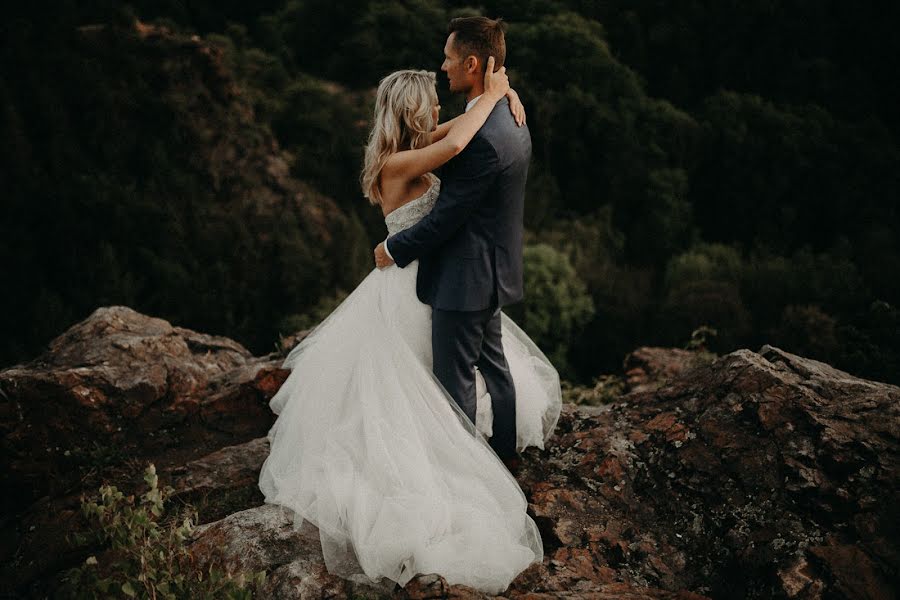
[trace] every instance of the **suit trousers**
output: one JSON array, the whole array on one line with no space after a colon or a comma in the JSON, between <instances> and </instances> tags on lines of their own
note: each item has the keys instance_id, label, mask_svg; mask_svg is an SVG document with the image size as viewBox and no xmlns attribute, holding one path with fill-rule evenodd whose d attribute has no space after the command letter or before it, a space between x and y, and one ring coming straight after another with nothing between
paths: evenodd
<instances>
[{"instance_id":1,"label":"suit trousers","mask_svg":"<svg viewBox=\"0 0 900 600\"><path fill-rule=\"evenodd\" d=\"M434 309L432 316L432 346L434 361L433 371L437 378L474 425L476 417L476 388L475 366L481 372L491 398L493 413L492 436L488 442L501 459L516 456L516 395L513 381L501 342L501 310L495 303L494 307L479 311L458 311Z\"/></svg>"}]
</instances>

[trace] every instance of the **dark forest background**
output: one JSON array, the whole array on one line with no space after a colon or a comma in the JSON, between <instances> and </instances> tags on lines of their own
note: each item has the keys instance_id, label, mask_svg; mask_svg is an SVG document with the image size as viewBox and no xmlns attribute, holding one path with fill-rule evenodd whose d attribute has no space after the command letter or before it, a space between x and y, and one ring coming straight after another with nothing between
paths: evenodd
<instances>
[{"instance_id":1,"label":"dark forest background","mask_svg":"<svg viewBox=\"0 0 900 600\"><path fill-rule=\"evenodd\" d=\"M889 2L661 0L441 2L434 0L355 0L170 1L30 3L4 15L0 83L0 184L3 190L0 247L4 292L0 298L0 365L31 359L53 337L100 305L123 304L184 326L235 338L257 353L271 351L279 336L314 324L371 270L371 248L385 236L380 212L363 201L357 182L374 85L393 68L440 68L448 18L465 14L501 16L509 22L507 67L526 106L535 149L527 197L527 301L508 310L554 360L566 378L586 382L603 372L618 371L624 354L641 344L683 346L699 326L717 330L707 343L717 353L770 343L869 378L900 383L900 214L900 94L894 80L900 71L900 4ZM445 117L459 113L463 100L449 97L439 73Z\"/></svg>"}]
</instances>

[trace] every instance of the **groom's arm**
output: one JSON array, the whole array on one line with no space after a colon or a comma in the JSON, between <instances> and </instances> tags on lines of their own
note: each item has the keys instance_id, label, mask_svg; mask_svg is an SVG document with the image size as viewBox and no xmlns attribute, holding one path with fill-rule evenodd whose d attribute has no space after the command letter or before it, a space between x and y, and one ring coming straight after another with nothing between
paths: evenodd
<instances>
[{"instance_id":1,"label":"groom's arm","mask_svg":"<svg viewBox=\"0 0 900 600\"><path fill-rule=\"evenodd\" d=\"M388 238L385 245L388 254L398 266L403 267L440 246L460 228L475 208L484 198L497 176L499 160L494 148L483 136L478 136L455 158L451 176L445 179L438 199L431 212L414 225Z\"/></svg>"}]
</instances>

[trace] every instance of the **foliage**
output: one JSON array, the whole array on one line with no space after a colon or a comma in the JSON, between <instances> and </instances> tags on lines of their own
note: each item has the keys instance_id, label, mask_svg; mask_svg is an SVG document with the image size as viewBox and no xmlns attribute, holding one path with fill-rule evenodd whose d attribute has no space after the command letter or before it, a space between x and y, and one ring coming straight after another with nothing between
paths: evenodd
<instances>
[{"instance_id":1,"label":"foliage","mask_svg":"<svg viewBox=\"0 0 900 600\"><path fill-rule=\"evenodd\" d=\"M900 338L900 308L881 301L876 301L846 321L837 325L836 332L840 349L835 364L859 376L882 381L891 382L900 370L900 350L897 345Z\"/></svg>"},{"instance_id":2,"label":"foliage","mask_svg":"<svg viewBox=\"0 0 900 600\"><path fill-rule=\"evenodd\" d=\"M449 17L478 13L506 18L509 76L525 102L533 145L525 220L531 244L546 243L566 257L593 304L592 316L563 335L547 339L545 318L534 325L566 372L583 383L620 366L622 356L639 344L678 345L702 324L717 329L711 352L775 343L862 375L900 383L900 336L893 335L900 298L900 203L900 96L893 82L900 67L900 39L892 30L900 5L815 3L810 0L684 3L677 8L649 0L486 0L475 7L461 0L265 0L259 3L155 3L137 0L129 6L106 2L64 3L49 15L39 6L19 6L8 16L0 76L1 183L9 217L0 227L0 257L15 291L0 302L0 362L30 359L49 339L100 304L122 303L184 325L234 337L261 352L300 314L311 323L339 290L351 290L371 265L371 248L384 237L383 217L360 197L357 180L374 85L393 68L439 68ZM290 210L272 199L291 195L266 183L276 168L251 157L269 153L275 141L286 153L277 167L308 183L302 195L315 210ZM135 36L134 19L170 26L176 35L164 44ZM458 114L462 106L437 74L445 118ZM339 209L317 218L325 194ZM552 294L534 298L534 305L553 306ZM258 207L276 204L283 209L261 215Z\"/></svg>"},{"instance_id":3,"label":"foliage","mask_svg":"<svg viewBox=\"0 0 900 600\"><path fill-rule=\"evenodd\" d=\"M648 269L628 265L624 258L625 237L612 223L612 207L605 206L590 215L555 220L552 227L530 236L532 243L541 242L549 245L566 255L587 288L595 307L594 316L575 333L568 356L579 381L591 381L596 373L613 372L621 368L622 357L634 348L653 301L652 288L652 274Z\"/></svg>"},{"instance_id":4,"label":"foliage","mask_svg":"<svg viewBox=\"0 0 900 600\"><path fill-rule=\"evenodd\" d=\"M269 347L281 317L313 307L322 295L352 284L371 260L361 223L310 187L284 180L289 166L279 154L266 124L254 121L244 99L233 91L233 81L219 70L221 57L186 38L162 36L154 42L144 41L133 31L102 28L66 31L51 40L52 50L36 54L32 37L14 41L10 52L21 59L21 69L4 70L0 87L9 118L0 125L19 146L3 171L5 209L14 217L3 221L0 247L8 283L15 282L16 293L3 295L0 321L5 332L0 349L4 361L32 355L51 338L101 305L122 304L190 327L235 337L257 352Z\"/></svg>"},{"instance_id":5,"label":"foliage","mask_svg":"<svg viewBox=\"0 0 900 600\"><path fill-rule=\"evenodd\" d=\"M710 351L708 348L710 340L714 338L718 335L718 331L714 328L704 325L692 331L689 341L684 344L684 348L690 351L694 354L691 364L694 366L708 364L714 361L718 356L715 352Z\"/></svg>"},{"instance_id":6,"label":"foliage","mask_svg":"<svg viewBox=\"0 0 900 600\"><path fill-rule=\"evenodd\" d=\"M367 87L375 84L385 74L393 70L416 66L436 71L441 61L447 17L441 3L431 0L414 0L402 3L380 0L355 0L340 2L325 0L289 0L276 12L265 20L272 45L270 49L279 52L297 69L321 78L344 82L354 87Z\"/></svg>"},{"instance_id":7,"label":"foliage","mask_svg":"<svg viewBox=\"0 0 900 600\"><path fill-rule=\"evenodd\" d=\"M523 304L510 306L509 313L544 351L563 375L570 369L567 355L572 339L580 327L592 317L594 305L585 287L566 256L545 244L527 245L524 251L524 286L529 292Z\"/></svg>"},{"instance_id":8,"label":"foliage","mask_svg":"<svg viewBox=\"0 0 900 600\"><path fill-rule=\"evenodd\" d=\"M839 348L836 330L836 320L816 305L790 305L785 308L774 341L777 345L791 348L793 352L807 356L815 356L825 361L833 361Z\"/></svg>"},{"instance_id":9,"label":"foliage","mask_svg":"<svg viewBox=\"0 0 900 600\"><path fill-rule=\"evenodd\" d=\"M692 331L690 340L685 345L685 349L689 350L693 352L703 353L707 352L707 347L709 338L715 337L717 333L716 329L708 326L702 326Z\"/></svg>"},{"instance_id":10,"label":"foliage","mask_svg":"<svg viewBox=\"0 0 900 600\"><path fill-rule=\"evenodd\" d=\"M621 376L607 374L599 376L595 379L592 386L583 386L564 381L562 385L563 401L580 405L589 405L593 406L611 403L615 401L625 393L626 383Z\"/></svg>"},{"instance_id":11,"label":"foliage","mask_svg":"<svg viewBox=\"0 0 900 600\"><path fill-rule=\"evenodd\" d=\"M312 329L332 313L343 301L348 295L347 291L338 290L335 294L322 298L319 303L307 312L302 314L295 314L286 316L280 323L280 330L283 335L289 335L304 330Z\"/></svg>"},{"instance_id":12,"label":"foliage","mask_svg":"<svg viewBox=\"0 0 900 600\"><path fill-rule=\"evenodd\" d=\"M223 571L213 565L203 568L187 547L196 515L189 510L165 517L165 504L172 492L172 488L159 488L155 466L150 464L143 475L148 490L137 499L133 495L126 496L114 486L104 485L99 489L99 499L81 499L82 514L94 525L91 541L80 534L79 542L93 541L109 548L101 554L89 556L82 565L69 571L66 577L67 591L74 598L114 597L175 599L250 599L264 580L265 572L259 572L250 577L246 574Z\"/></svg>"},{"instance_id":13,"label":"foliage","mask_svg":"<svg viewBox=\"0 0 900 600\"><path fill-rule=\"evenodd\" d=\"M695 246L690 250L674 257L668 263L665 274L665 284L668 289L676 288L686 281L711 280L738 283L740 280L742 264L740 253L731 247L720 244L705 244Z\"/></svg>"}]
</instances>

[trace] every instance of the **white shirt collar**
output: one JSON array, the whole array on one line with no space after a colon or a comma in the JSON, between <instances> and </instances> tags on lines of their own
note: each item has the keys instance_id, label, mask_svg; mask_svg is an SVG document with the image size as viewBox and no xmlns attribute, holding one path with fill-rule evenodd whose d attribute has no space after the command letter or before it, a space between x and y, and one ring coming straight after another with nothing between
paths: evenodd
<instances>
[{"instance_id":1,"label":"white shirt collar","mask_svg":"<svg viewBox=\"0 0 900 600\"><path fill-rule=\"evenodd\" d=\"M465 108L465 112L468 112L473 105L477 102L480 97L481 99L481 95L479 95L468 102Z\"/></svg>"}]
</instances>

